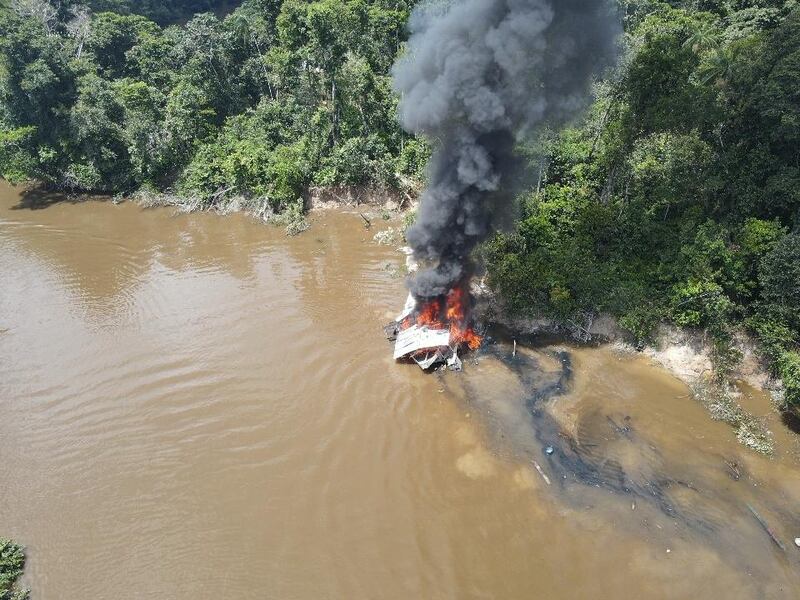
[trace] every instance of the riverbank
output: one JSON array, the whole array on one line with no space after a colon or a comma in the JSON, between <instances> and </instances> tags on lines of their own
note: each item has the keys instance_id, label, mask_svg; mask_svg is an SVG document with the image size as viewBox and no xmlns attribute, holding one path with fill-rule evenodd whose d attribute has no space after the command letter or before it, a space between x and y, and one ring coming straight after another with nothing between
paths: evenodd
<instances>
[{"instance_id":1,"label":"riverbank","mask_svg":"<svg viewBox=\"0 0 800 600\"><path fill-rule=\"evenodd\" d=\"M747 447L768 456L774 451L773 436L763 415L757 415L746 408L741 401L744 387L756 390L770 396L772 411L786 420L790 420L783 398L783 386L781 380L772 375L765 361L759 354L756 341L744 331L737 331L731 343L732 354L738 357L727 374L721 374L715 365L713 340L707 331L683 329L667 324L659 325L653 335L651 344L638 345L610 314L586 315L583 321L560 322L543 316L523 317L510 315L501 300L484 282L475 282L472 292L476 299L476 310L484 321L499 325L511 334L523 337L537 336L574 343L610 346L614 351L623 355L643 355L688 386L696 399L706 408L713 419L726 422L735 429L738 440Z\"/></svg>"},{"instance_id":2,"label":"riverbank","mask_svg":"<svg viewBox=\"0 0 800 600\"><path fill-rule=\"evenodd\" d=\"M306 189L302 196L302 201L291 205L282 212L276 212L266 199L237 195L221 197L211 204L198 196L141 190L131 195L128 199L145 208L164 207L173 207L183 212L206 212L211 211L222 215L242 212L260 221L285 228L287 235L297 235L310 227L306 216L312 211L329 210L344 207L369 207L373 209L379 209L384 216L411 210L415 208L417 203L416 195L409 192L384 186L357 186L337 185L335 186L313 186ZM120 201L127 199L121 196L116 199Z\"/></svg>"}]
</instances>

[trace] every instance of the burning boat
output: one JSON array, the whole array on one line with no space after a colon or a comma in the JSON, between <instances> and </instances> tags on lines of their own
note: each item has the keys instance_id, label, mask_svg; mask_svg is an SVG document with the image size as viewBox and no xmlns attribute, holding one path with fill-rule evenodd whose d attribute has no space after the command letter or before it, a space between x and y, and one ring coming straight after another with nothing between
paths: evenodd
<instances>
[{"instance_id":1,"label":"burning boat","mask_svg":"<svg viewBox=\"0 0 800 600\"><path fill-rule=\"evenodd\" d=\"M444 363L452 370L461 370L459 351L479 349L483 338L475 331L469 315L470 297L465 284L460 284L445 295L419 302L410 293L403 311L387 329L387 337L395 340L394 359L411 359L424 370Z\"/></svg>"}]
</instances>

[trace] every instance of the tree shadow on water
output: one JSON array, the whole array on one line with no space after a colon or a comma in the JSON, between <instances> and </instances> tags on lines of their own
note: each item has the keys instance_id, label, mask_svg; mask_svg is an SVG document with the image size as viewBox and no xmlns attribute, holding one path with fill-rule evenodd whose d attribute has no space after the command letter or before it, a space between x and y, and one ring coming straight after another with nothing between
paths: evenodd
<instances>
[{"instance_id":1,"label":"tree shadow on water","mask_svg":"<svg viewBox=\"0 0 800 600\"><path fill-rule=\"evenodd\" d=\"M99 201L108 201L109 197L72 193L51 189L44 186L37 186L26 189L21 192L18 203L10 208L13 210L38 210L45 209L57 204L79 204L88 200Z\"/></svg>"},{"instance_id":2,"label":"tree shadow on water","mask_svg":"<svg viewBox=\"0 0 800 600\"><path fill-rule=\"evenodd\" d=\"M784 410L781 415L783 423L793 432L800 435L800 411Z\"/></svg>"}]
</instances>

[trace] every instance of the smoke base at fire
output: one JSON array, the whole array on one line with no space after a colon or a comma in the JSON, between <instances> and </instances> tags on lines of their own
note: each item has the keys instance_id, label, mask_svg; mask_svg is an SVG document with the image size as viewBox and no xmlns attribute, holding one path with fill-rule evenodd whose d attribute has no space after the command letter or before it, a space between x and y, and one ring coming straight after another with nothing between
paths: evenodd
<instances>
[{"instance_id":1,"label":"smoke base at fire","mask_svg":"<svg viewBox=\"0 0 800 600\"><path fill-rule=\"evenodd\" d=\"M592 77L612 62L620 23L605 0L466 0L459 2L423 3L411 15L408 53L393 67L394 87L401 95L399 118L406 131L427 136L434 148L428 171L429 184L422 197L415 224L407 232L408 242L423 267L409 279L409 289L417 299L443 295L470 274L470 254L493 230L499 217L511 207L519 164L514 155L514 145L543 125L558 126L576 115L585 106Z\"/></svg>"}]
</instances>

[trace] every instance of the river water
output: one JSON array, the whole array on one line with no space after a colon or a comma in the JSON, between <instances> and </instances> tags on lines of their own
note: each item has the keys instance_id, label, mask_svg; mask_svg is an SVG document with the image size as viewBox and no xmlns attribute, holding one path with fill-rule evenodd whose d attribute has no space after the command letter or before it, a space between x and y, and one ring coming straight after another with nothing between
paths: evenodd
<instances>
[{"instance_id":1,"label":"river water","mask_svg":"<svg viewBox=\"0 0 800 600\"><path fill-rule=\"evenodd\" d=\"M167 598L385 599L434 598L799 598L800 588L800 463L797 438L774 415L765 396L744 387L748 407L767 418L778 448L773 458L760 457L738 444L731 427L711 420L682 383L638 357L601 349L520 345L516 358L499 334L457 374L424 374L415 366L394 363L380 327L403 305L402 254L371 239L383 222L366 231L357 212L335 211L312 215L312 229L294 239L242 216L190 215L94 200L74 203L39 192L22 193L0 182L0 534L13 537L28 548L26 580L35 600Z\"/></svg>"}]
</instances>

